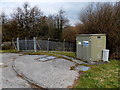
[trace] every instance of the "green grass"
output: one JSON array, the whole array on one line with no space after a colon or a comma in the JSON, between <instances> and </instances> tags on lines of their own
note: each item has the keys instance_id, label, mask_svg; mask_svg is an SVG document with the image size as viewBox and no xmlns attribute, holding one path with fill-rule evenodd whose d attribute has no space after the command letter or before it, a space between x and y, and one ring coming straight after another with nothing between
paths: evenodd
<instances>
[{"instance_id":1,"label":"green grass","mask_svg":"<svg viewBox=\"0 0 120 90\"><path fill-rule=\"evenodd\" d=\"M20 51L14 50L0 50L0 53L16 53Z\"/></svg>"},{"instance_id":2,"label":"green grass","mask_svg":"<svg viewBox=\"0 0 120 90\"><path fill-rule=\"evenodd\" d=\"M120 81L120 77L118 75L119 69L118 62L120 65L120 61L112 60L111 59L110 63L99 65L98 66L96 65L91 66L91 69L86 72L77 80L77 84L73 86L75 87L73 88L118 88L118 78Z\"/></svg>"},{"instance_id":3,"label":"green grass","mask_svg":"<svg viewBox=\"0 0 120 90\"><path fill-rule=\"evenodd\" d=\"M76 54L73 52L63 52L55 51L51 51L52 53L64 55L71 57L72 57L76 58Z\"/></svg>"},{"instance_id":4,"label":"green grass","mask_svg":"<svg viewBox=\"0 0 120 90\"><path fill-rule=\"evenodd\" d=\"M58 55L55 55L51 53L43 52L26 52L28 53L24 53L24 55L46 55L53 56L57 56L58 58Z\"/></svg>"},{"instance_id":5,"label":"green grass","mask_svg":"<svg viewBox=\"0 0 120 90\"><path fill-rule=\"evenodd\" d=\"M75 59L76 56L74 52L64 52L52 51L49 52L45 51L42 51L38 52L28 52L24 54L29 55L46 55L53 56L62 57L58 55L55 54L67 55L65 56L74 57Z\"/></svg>"}]
</instances>

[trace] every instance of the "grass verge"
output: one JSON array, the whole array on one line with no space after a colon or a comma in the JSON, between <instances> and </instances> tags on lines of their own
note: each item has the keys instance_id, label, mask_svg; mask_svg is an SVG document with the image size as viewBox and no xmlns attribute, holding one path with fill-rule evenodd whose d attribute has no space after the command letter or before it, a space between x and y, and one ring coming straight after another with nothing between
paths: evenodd
<instances>
[{"instance_id":1,"label":"grass verge","mask_svg":"<svg viewBox=\"0 0 120 90\"><path fill-rule=\"evenodd\" d=\"M55 51L51 51L52 53L64 55L71 57L76 58L76 54L73 52L63 52Z\"/></svg>"},{"instance_id":2,"label":"grass verge","mask_svg":"<svg viewBox=\"0 0 120 90\"><path fill-rule=\"evenodd\" d=\"M0 50L0 53L18 53L20 51L14 50Z\"/></svg>"},{"instance_id":3,"label":"grass verge","mask_svg":"<svg viewBox=\"0 0 120 90\"><path fill-rule=\"evenodd\" d=\"M51 53L43 52L27 52L29 53L24 53L24 55L46 55L59 57L59 56Z\"/></svg>"},{"instance_id":4,"label":"grass verge","mask_svg":"<svg viewBox=\"0 0 120 90\"><path fill-rule=\"evenodd\" d=\"M118 76L119 68L120 61L115 60L111 60L110 63L98 65L95 65L91 66L91 69L84 73L76 82L78 84L76 84L72 87L77 88L118 88L120 77Z\"/></svg>"}]
</instances>

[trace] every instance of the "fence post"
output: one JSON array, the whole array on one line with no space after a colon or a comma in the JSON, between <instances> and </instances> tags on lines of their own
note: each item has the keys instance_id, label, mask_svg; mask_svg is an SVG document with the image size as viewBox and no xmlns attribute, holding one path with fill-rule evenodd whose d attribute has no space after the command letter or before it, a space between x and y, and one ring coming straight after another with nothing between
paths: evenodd
<instances>
[{"instance_id":1,"label":"fence post","mask_svg":"<svg viewBox=\"0 0 120 90\"><path fill-rule=\"evenodd\" d=\"M15 48L17 50L16 46L14 42L14 37L12 40L12 44Z\"/></svg>"},{"instance_id":2,"label":"fence post","mask_svg":"<svg viewBox=\"0 0 120 90\"><path fill-rule=\"evenodd\" d=\"M47 51L49 51L49 39L51 38L48 38L47 45Z\"/></svg>"},{"instance_id":3,"label":"fence post","mask_svg":"<svg viewBox=\"0 0 120 90\"><path fill-rule=\"evenodd\" d=\"M36 39L37 38L33 37L34 45L34 52L36 52Z\"/></svg>"},{"instance_id":4,"label":"fence post","mask_svg":"<svg viewBox=\"0 0 120 90\"><path fill-rule=\"evenodd\" d=\"M27 50L27 40L25 36L25 50Z\"/></svg>"},{"instance_id":5,"label":"fence post","mask_svg":"<svg viewBox=\"0 0 120 90\"><path fill-rule=\"evenodd\" d=\"M20 50L19 45L19 38L17 36L17 50L19 51Z\"/></svg>"},{"instance_id":6,"label":"fence post","mask_svg":"<svg viewBox=\"0 0 120 90\"><path fill-rule=\"evenodd\" d=\"M63 51L65 51L65 38L63 41Z\"/></svg>"}]
</instances>

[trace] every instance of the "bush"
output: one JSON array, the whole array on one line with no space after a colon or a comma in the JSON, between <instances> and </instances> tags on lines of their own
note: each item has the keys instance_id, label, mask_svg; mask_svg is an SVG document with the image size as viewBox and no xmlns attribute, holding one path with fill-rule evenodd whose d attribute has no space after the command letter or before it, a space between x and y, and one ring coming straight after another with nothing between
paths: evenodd
<instances>
[{"instance_id":1,"label":"bush","mask_svg":"<svg viewBox=\"0 0 120 90\"><path fill-rule=\"evenodd\" d=\"M10 45L3 45L2 48L2 50L6 50L15 49Z\"/></svg>"},{"instance_id":2,"label":"bush","mask_svg":"<svg viewBox=\"0 0 120 90\"><path fill-rule=\"evenodd\" d=\"M111 60L112 59L120 60L120 53L116 54L118 53L112 53L110 56Z\"/></svg>"}]
</instances>

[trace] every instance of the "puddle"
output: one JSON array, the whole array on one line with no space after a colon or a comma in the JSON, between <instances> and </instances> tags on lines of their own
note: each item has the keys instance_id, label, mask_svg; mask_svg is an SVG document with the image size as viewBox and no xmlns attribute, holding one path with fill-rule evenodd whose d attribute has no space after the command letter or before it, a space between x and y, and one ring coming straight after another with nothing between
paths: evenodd
<instances>
[{"instance_id":1,"label":"puddle","mask_svg":"<svg viewBox=\"0 0 120 90\"><path fill-rule=\"evenodd\" d=\"M47 61L49 59L45 58L41 58L37 60L41 61Z\"/></svg>"},{"instance_id":2,"label":"puddle","mask_svg":"<svg viewBox=\"0 0 120 90\"><path fill-rule=\"evenodd\" d=\"M51 56L45 58L49 59L55 59L57 57Z\"/></svg>"},{"instance_id":3,"label":"puddle","mask_svg":"<svg viewBox=\"0 0 120 90\"><path fill-rule=\"evenodd\" d=\"M75 67L75 70L81 71L85 71L89 70L90 67L82 66L78 65L80 66Z\"/></svg>"},{"instance_id":4,"label":"puddle","mask_svg":"<svg viewBox=\"0 0 120 90\"><path fill-rule=\"evenodd\" d=\"M44 62L45 61L51 60L57 58L53 56L49 56L47 57L40 58L37 60L42 61Z\"/></svg>"}]
</instances>

